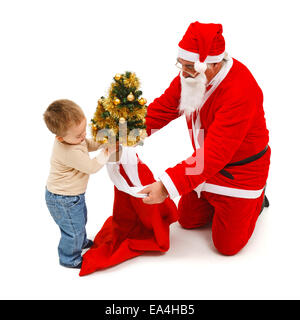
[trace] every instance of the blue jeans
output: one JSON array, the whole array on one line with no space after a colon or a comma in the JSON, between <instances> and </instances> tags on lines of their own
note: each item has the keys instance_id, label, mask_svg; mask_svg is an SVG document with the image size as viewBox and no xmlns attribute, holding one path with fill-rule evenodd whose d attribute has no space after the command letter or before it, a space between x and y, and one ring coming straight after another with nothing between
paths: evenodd
<instances>
[{"instance_id":1,"label":"blue jeans","mask_svg":"<svg viewBox=\"0 0 300 320\"><path fill-rule=\"evenodd\" d=\"M77 267L82 261L81 253L83 248L87 243L86 231L85 227L87 222L87 210L85 200L85 193L74 196L69 196L53 194L46 189L45 197L47 206L51 215L56 223L59 227L61 232L61 237L58 248L59 261L61 265L69 267Z\"/></svg>"}]
</instances>

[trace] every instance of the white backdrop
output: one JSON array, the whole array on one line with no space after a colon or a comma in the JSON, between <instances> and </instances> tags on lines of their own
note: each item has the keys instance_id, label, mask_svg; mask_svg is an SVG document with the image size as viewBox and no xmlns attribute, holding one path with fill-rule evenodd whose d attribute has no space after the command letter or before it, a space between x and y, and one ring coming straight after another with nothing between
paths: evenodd
<instances>
[{"instance_id":1,"label":"white backdrop","mask_svg":"<svg viewBox=\"0 0 300 320\"><path fill-rule=\"evenodd\" d=\"M300 27L296 0L276 1L217 1L155 1L91 1L64 0L38 1L11 1L0 2L0 87L2 152L1 157L1 214L0 227L1 247L0 270L0 298L5 299L299 299L299 247L300 213L298 200L299 156L299 33ZM150 102L164 92L177 72L175 65L177 45L190 23L196 21L222 23L228 52L243 63L250 69L263 90L265 97L264 105L272 150L271 167L267 192L271 205L259 218L255 231L247 246L234 257L226 257L218 254L212 244L210 228L189 231L181 229L177 223L171 226L171 249L165 254L139 257L112 268L80 278L77 270L66 269L58 265L57 250L59 231L49 215L44 200L44 189L47 178L53 138L44 125L42 115L47 106L55 99L66 98L76 101L83 109L88 119L92 118L99 97L106 94L114 75L128 70L136 72L142 83L143 96ZM156 175L188 156L192 151L183 117L148 139L139 151L142 159ZM93 238L112 211L113 201L113 186L104 169L91 177L86 195L89 214L87 229L89 237Z\"/></svg>"}]
</instances>

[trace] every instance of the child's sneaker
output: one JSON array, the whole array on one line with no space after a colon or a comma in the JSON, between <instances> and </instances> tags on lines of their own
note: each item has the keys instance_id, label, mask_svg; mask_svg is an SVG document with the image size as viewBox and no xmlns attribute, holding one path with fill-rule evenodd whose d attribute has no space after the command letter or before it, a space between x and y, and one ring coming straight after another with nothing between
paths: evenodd
<instances>
[{"instance_id":1,"label":"child's sneaker","mask_svg":"<svg viewBox=\"0 0 300 320\"><path fill-rule=\"evenodd\" d=\"M94 244L92 240L87 239L87 243L84 245L83 249L88 249L89 248Z\"/></svg>"}]
</instances>

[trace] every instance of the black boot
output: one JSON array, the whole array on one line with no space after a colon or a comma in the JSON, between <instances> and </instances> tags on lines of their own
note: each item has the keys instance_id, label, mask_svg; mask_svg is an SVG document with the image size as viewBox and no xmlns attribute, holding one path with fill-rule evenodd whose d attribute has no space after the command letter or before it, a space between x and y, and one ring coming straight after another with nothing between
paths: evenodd
<instances>
[{"instance_id":1,"label":"black boot","mask_svg":"<svg viewBox=\"0 0 300 320\"><path fill-rule=\"evenodd\" d=\"M269 207L269 201L266 195L264 195L264 199L262 205L260 213L261 215L261 213L265 207Z\"/></svg>"},{"instance_id":2,"label":"black boot","mask_svg":"<svg viewBox=\"0 0 300 320\"><path fill-rule=\"evenodd\" d=\"M264 199L264 205L265 207L269 207L269 201L267 197L266 196L265 194Z\"/></svg>"}]
</instances>

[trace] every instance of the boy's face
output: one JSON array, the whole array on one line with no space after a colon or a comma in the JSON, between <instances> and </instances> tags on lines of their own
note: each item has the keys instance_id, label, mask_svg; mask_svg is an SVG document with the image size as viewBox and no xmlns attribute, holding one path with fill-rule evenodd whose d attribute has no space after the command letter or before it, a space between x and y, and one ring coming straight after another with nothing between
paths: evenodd
<instances>
[{"instance_id":1,"label":"boy's face","mask_svg":"<svg viewBox=\"0 0 300 320\"><path fill-rule=\"evenodd\" d=\"M61 142L63 142L74 145L79 144L83 141L85 140L86 134L86 124L87 126L86 118L83 118L83 119L79 125L74 125L68 129L67 134L63 137L61 137L57 136L57 139Z\"/></svg>"}]
</instances>

